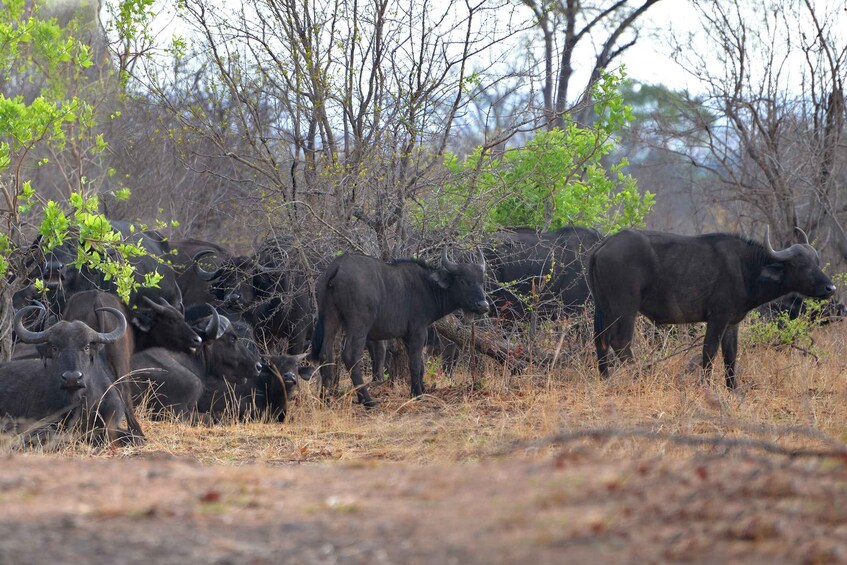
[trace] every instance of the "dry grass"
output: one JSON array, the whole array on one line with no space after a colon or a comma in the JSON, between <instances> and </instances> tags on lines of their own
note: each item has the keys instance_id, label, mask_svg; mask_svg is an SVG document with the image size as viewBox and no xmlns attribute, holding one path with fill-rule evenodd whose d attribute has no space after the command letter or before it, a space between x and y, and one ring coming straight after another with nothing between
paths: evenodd
<instances>
[{"instance_id":1,"label":"dry grass","mask_svg":"<svg viewBox=\"0 0 847 565\"><path fill-rule=\"evenodd\" d=\"M304 383L290 410L289 423L233 422L211 426L142 419L148 440L146 446L101 451L78 443L30 447L34 451L49 450L76 457L133 455L160 451L216 464L238 464L248 462L291 463L334 461L361 464L383 461L402 461L417 464L475 461L501 453L537 454L532 441L563 432L599 427L644 428L665 433L725 435L731 437L756 437L792 447L821 446L822 440L815 432L841 441L847 430L844 325L840 324L817 330L814 336L819 360L798 350L742 347L740 358L740 390L726 391L718 374L711 385L702 384L689 362L699 355L699 347L664 360L645 360L639 365L618 368L608 382L600 381L588 350L571 354L565 367L549 372L533 369L513 377L505 367L487 363L474 377L465 367L450 378L431 368L425 382L435 386L431 394L418 401L410 401L406 384L384 384L371 389L380 406L370 412L351 402L349 393L326 408L319 400L317 382ZM690 455L691 448L660 441L631 438L612 438L600 444L601 451L612 457ZM671 341L659 346L657 359L685 347ZM642 353L652 348L642 341L635 349Z\"/></svg>"}]
</instances>

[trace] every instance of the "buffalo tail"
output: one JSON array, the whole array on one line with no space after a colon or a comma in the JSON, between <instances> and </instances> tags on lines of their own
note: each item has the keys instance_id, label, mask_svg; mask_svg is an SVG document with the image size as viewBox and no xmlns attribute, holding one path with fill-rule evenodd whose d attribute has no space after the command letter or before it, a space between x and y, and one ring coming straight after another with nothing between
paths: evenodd
<instances>
[{"instance_id":1,"label":"buffalo tail","mask_svg":"<svg viewBox=\"0 0 847 565\"><path fill-rule=\"evenodd\" d=\"M324 338L324 316L319 314L311 339L311 346L309 354L309 358L313 361L318 361L322 350Z\"/></svg>"}]
</instances>

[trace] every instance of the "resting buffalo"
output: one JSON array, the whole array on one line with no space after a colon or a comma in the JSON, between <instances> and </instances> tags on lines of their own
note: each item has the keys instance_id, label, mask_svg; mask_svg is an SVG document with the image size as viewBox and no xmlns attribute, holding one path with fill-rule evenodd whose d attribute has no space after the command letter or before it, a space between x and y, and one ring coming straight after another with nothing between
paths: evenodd
<instances>
[{"instance_id":1,"label":"resting buffalo","mask_svg":"<svg viewBox=\"0 0 847 565\"><path fill-rule=\"evenodd\" d=\"M359 402L368 407L376 405L363 383L360 360L367 340L404 339L409 357L412 397L424 394L422 352L427 336L427 328L435 321L458 309L480 314L488 311L489 305L483 288L485 261L482 256L478 264L454 263L448 260L446 248L442 254L441 267L436 268L414 260L398 260L388 264L374 258L360 255L346 254L334 260L318 281L318 318L312 339L312 359L320 359L324 394L333 383L334 342L338 330L343 329L347 336L342 355L346 368L350 371Z\"/></svg>"},{"instance_id":2,"label":"resting buffalo","mask_svg":"<svg viewBox=\"0 0 847 565\"><path fill-rule=\"evenodd\" d=\"M766 229L764 245L729 234L710 234L692 237L650 231L624 230L606 239L595 251L590 259L589 280L595 303L595 342L601 375L608 376L610 347L624 360L631 358L631 343L636 315L640 312L658 324L708 322L703 352L703 368L709 372L719 344L723 352L727 387L736 387L735 369L738 325L750 310L790 292L818 298L828 298L836 291L833 282L821 271L819 255L802 232L804 242L779 251L773 249Z\"/></svg>"},{"instance_id":3,"label":"resting buffalo","mask_svg":"<svg viewBox=\"0 0 847 565\"><path fill-rule=\"evenodd\" d=\"M510 319L523 319L528 310L524 302L531 301L533 310L546 317L550 317L560 312L571 315L581 312L590 295L585 274L588 252L603 239L597 230L571 226L567 226L553 232L537 232L529 228L513 228L491 235L490 248L486 251L491 277L497 282L497 288L490 293L497 315Z\"/></svg>"},{"instance_id":4,"label":"resting buffalo","mask_svg":"<svg viewBox=\"0 0 847 565\"><path fill-rule=\"evenodd\" d=\"M29 312L45 309L35 306L27 306L15 314L14 326L20 341L38 345L44 359L13 360L0 366L0 413L10 417L36 420L54 418L66 425L81 424L87 438L110 443L130 444L143 441L143 437L119 428L121 421L129 416L124 403L113 384L107 360L101 346L115 343L123 337L127 328L127 321L119 310L106 307L97 310L112 315L117 323L111 332L99 332L80 321L60 321L43 331L30 331L23 326L22 320Z\"/></svg>"},{"instance_id":5,"label":"resting buffalo","mask_svg":"<svg viewBox=\"0 0 847 565\"><path fill-rule=\"evenodd\" d=\"M132 356L132 367L137 373L132 385L137 398L150 392L153 406L156 412L171 411L184 418L191 418L198 410L198 402L209 384L219 380L236 384L256 376L262 367L254 344L249 344L239 337L230 321L207 305L209 314L196 319L194 327L203 339L202 347L194 354L176 352L158 347L150 348Z\"/></svg>"},{"instance_id":6,"label":"resting buffalo","mask_svg":"<svg viewBox=\"0 0 847 565\"><path fill-rule=\"evenodd\" d=\"M314 316L308 273L310 269L304 263L304 258L289 237L279 236L264 240L253 256L224 256L216 270L210 271L197 267L198 276L208 282L209 288L219 304L229 313L237 315L254 326L257 340L267 343L287 341L287 351L293 355L304 352ZM307 257L305 261L318 266L325 262L323 258ZM205 252L199 252L194 259L199 259Z\"/></svg>"},{"instance_id":7,"label":"resting buffalo","mask_svg":"<svg viewBox=\"0 0 847 565\"><path fill-rule=\"evenodd\" d=\"M310 379L313 371L312 367L299 365L308 353L298 355L284 355L264 356L262 363L262 369L256 377L248 378L245 382L234 385L222 380L207 381L204 392L198 403L198 411L209 413L214 420L218 421L228 415L242 420L268 418L284 423L288 410L288 403L292 396L297 385L298 376L305 380Z\"/></svg>"},{"instance_id":8,"label":"resting buffalo","mask_svg":"<svg viewBox=\"0 0 847 565\"><path fill-rule=\"evenodd\" d=\"M79 320L98 331L111 331L115 323L97 312L107 306L121 311L131 322L132 331L126 332L119 340L106 346L105 351L113 383L119 379L119 390L127 406L127 420L130 431L137 435L143 435L140 425L135 417L133 401L128 380L122 378L131 373L131 358L134 353L153 347L163 347L171 350L192 353L201 345L202 340L186 322L181 312L161 298L155 301L143 296L140 303L146 306L137 308L130 314L117 297L108 293L94 290L72 294L65 307L64 320Z\"/></svg>"},{"instance_id":9,"label":"resting buffalo","mask_svg":"<svg viewBox=\"0 0 847 565\"><path fill-rule=\"evenodd\" d=\"M184 240L170 240L169 244L172 251L171 265L177 276L177 283L181 291L184 303L189 305L196 304L211 303L216 300L210 289L208 279L204 275L205 271L200 263L201 258L210 255L216 256L218 261L224 261L231 256L231 253L221 246L211 242L193 239Z\"/></svg>"}]
</instances>

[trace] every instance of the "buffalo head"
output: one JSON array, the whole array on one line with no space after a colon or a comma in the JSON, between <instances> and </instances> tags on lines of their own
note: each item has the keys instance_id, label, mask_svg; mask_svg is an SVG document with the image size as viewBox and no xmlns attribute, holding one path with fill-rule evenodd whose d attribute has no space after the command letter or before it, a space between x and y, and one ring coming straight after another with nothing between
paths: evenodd
<instances>
[{"instance_id":1,"label":"buffalo head","mask_svg":"<svg viewBox=\"0 0 847 565\"><path fill-rule=\"evenodd\" d=\"M447 290L452 302L459 305L464 311L480 314L488 312L489 306L483 285L485 269L485 259L480 251L478 263L454 263L448 259L447 249L445 248L442 255L440 268L432 273L433 280L441 287Z\"/></svg>"},{"instance_id":2,"label":"buffalo head","mask_svg":"<svg viewBox=\"0 0 847 565\"><path fill-rule=\"evenodd\" d=\"M239 311L253 302L256 298L253 283L256 267L255 257L245 256L227 257L215 271L206 271L199 263L199 259L216 252L209 250L205 250L196 254L193 258L198 277L208 282L210 290L223 306Z\"/></svg>"},{"instance_id":3,"label":"buffalo head","mask_svg":"<svg viewBox=\"0 0 847 565\"><path fill-rule=\"evenodd\" d=\"M810 245L808 238L804 232L797 227L798 232L802 235L804 242L795 244L783 250L775 251L769 239L769 227L766 227L764 246L770 262L764 266L759 276L760 281L768 283L779 284L789 292L794 291L810 297L825 299L833 295L836 289L830 278L821 269L821 259L816 249Z\"/></svg>"},{"instance_id":4,"label":"buffalo head","mask_svg":"<svg viewBox=\"0 0 847 565\"><path fill-rule=\"evenodd\" d=\"M203 339L203 345L202 349L208 375L227 380L236 383L242 382L259 374L262 368L258 350L252 339L249 327L241 323L233 323L226 317L221 315L211 306L205 305L210 311L209 315L200 317L192 322L194 329Z\"/></svg>"},{"instance_id":5,"label":"buffalo head","mask_svg":"<svg viewBox=\"0 0 847 565\"><path fill-rule=\"evenodd\" d=\"M43 317L44 308L39 306L28 306L15 313L14 327L20 341L24 343L37 344L40 352L45 360L45 365L50 365L54 373L60 380L62 388L71 391L84 389L96 356L102 344L114 343L123 336L127 328L126 319L120 311L113 308L99 308L98 311L105 311L116 317L118 321L117 327L112 332L97 332L81 321L60 321L43 331L32 331L25 328L22 321L25 316L38 309Z\"/></svg>"},{"instance_id":6,"label":"buffalo head","mask_svg":"<svg viewBox=\"0 0 847 565\"><path fill-rule=\"evenodd\" d=\"M137 330L149 336L149 346L160 345L172 350L193 353L202 344L202 340L186 321L181 311L161 297L157 297L155 301L145 296L140 299L146 306L133 312L131 323Z\"/></svg>"}]
</instances>

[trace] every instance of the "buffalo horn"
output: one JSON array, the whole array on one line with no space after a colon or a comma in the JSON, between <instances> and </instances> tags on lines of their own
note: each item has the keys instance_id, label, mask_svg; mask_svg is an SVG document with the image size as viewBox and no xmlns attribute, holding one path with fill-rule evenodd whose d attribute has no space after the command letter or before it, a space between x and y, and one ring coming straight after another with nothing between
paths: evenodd
<instances>
[{"instance_id":1,"label":"buffalo horn","mask_svg":"<svg viewBox=\"0 0 847 565\"><path fill-rule=\"evenodd\" d=\"M769 226L766 226L765 235L765 247L770 256L775 259L782 261L787 260L793 256L796 252L793 246L788 248L784 250L776 251L773 248L769 238Z\"/></svg>"},{"instance_id":2,"label":"buffalo horn","mask_svg":"<svg viewBox=\"0 0 847 565\"><path fill-rule=\"evenodd\" d=\"M228 317L224 316L219 316L219 325L217 333L215 336L215 339L220 339L226 332L231 326L231 323Z\"/></svg>"},{"instance_id":3,"label":"buffalo horn","mask_svg":"<svg viewBox=\"0 0 847 565\"><path fill-rule=\"evenodd\" d=\"M207 303L205 305L210 311L210 319L205 330L206 335L213 339L217 338L219 329L221 325L220 317L217 311L214 307Z\"/></svg>"},{"instance_id":4,"label":"buffalo horn","mask_svg":"<svg viewBox=\"0 0 847 565\"><path fill-rule=\"evenodd\" d=\"M446 246L443 251L441 260L443 268L449 272L455 271L458 266L456 263L451 262L448 258L448 252Z\"/></svg>"},{"instance_id":5,"label":"buffalo horn","mask_svg":"<svg viewBox=\"0 0 847 565\"><path fill-rule=\"evenodd\" d=\"M809 245L810 245L810 242L808 237L806 233L799 227L795 226L795 230L799 232L802 236L804 240L804 244Z\"/></svg>"},{"instance_id":6,"label":"buffalo horn","mask_svg":"<svg viewBox=\"0 0 847 565\"><path fill-rule=\"evenodd\" d=\"M201 250L193 256L192 260L194 261L197 274L200 279L206 281L210 281L220 276L222 270L220 267L214 271L207 271L200 266L199 261L204 256L217 254L214 250Z\"/></svg>"},{"instance_id":7,"label":"buffalo horn","mask_svg":"<svg viewBox=\"0 0 847 565\"><path fill-rule=\"evenodd\" d=\"M38 320L40 321L46 314L46 309L42 306L30 305L22 308L15 314L14 321L14 328L20 341L24 343L35 344L43 343L48 340L49 330L37 331L31 331L23 327L22 319L29 313L38 310L39 314Z\"/></svg>"},{"instance_id":8,"label":"buffalo horn","mask_svg":"<svg viewBox=\"0 0 847 565\"><path fill-rule=\"evenodd\" d=\"M117 318L118 324L115 329L108 333L96 332L97 336L95 343L100 343L107 344L116 342L119 339L125 334L127 327L127 322L125 316L117 309L109 307L103 307L95 309L98 312L108 312Z\"/></svg>"},{"instance_id":9,"label":"buffalo horn","mask_svg":"<svg viewBox=\"0 0 847 565\"><path fill-rule=\"evenodd\" d=\"M146 296L141 296L142 300L148 304L152 310L158 313L162 313L167 310L166 305L168 305L167 301L160 297L157 297L157 301L152 300ZM164 302L166 304L161 304L160 302Z\"/></svg>"},{"instance_id":10,"label":"buffalo horn","mask_svg":"<svg viewBox=\"0 0 847 565\"><path fill-rule=\"evenodd\" d=\"M485 271L486 267L485 257L483 252L482 249L478 249L479 259L478 265L482 268L483 271Z\"/></svg>"}]
</instances>

